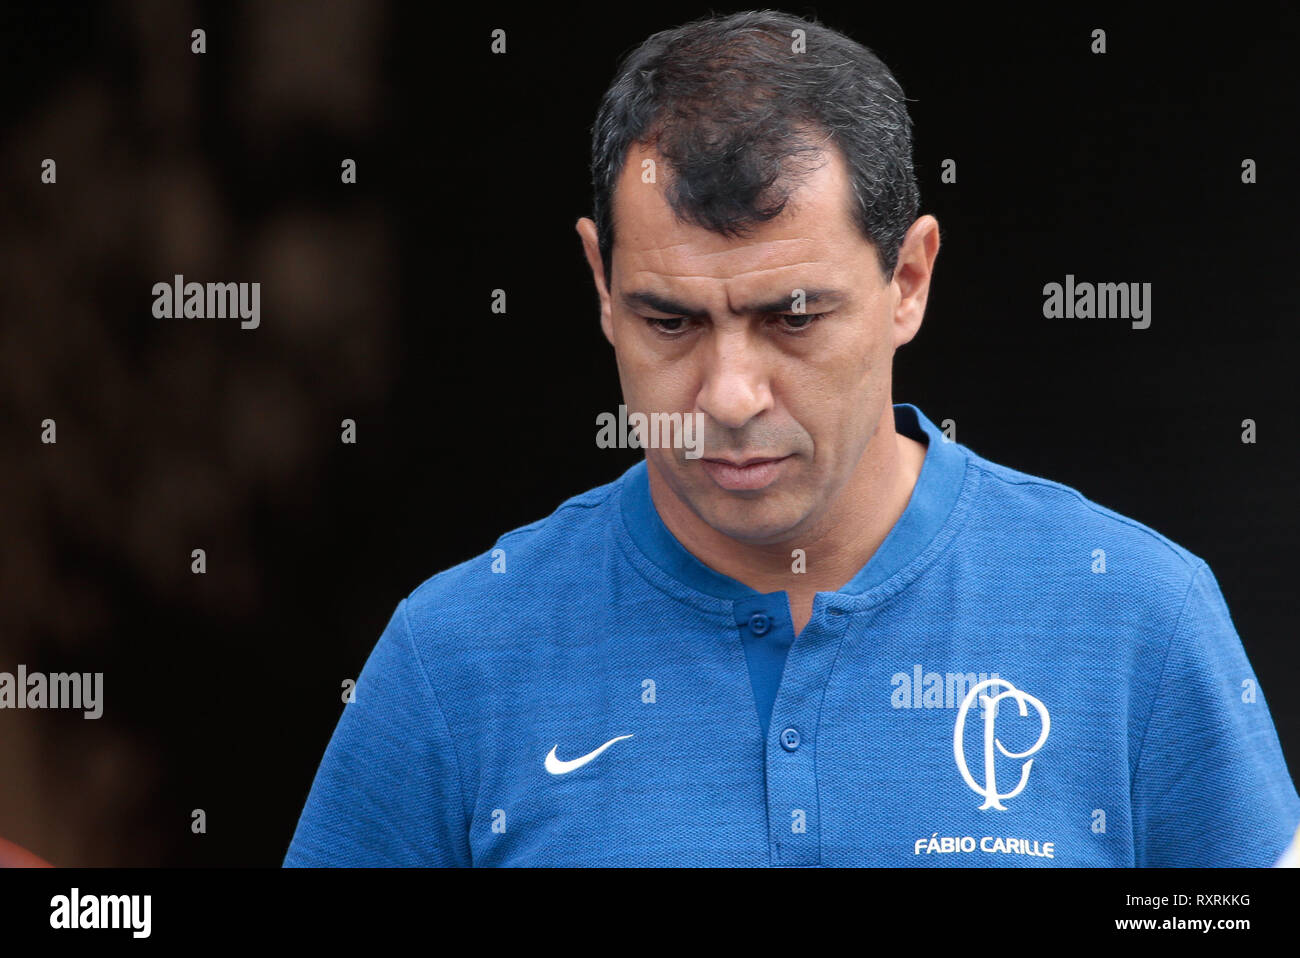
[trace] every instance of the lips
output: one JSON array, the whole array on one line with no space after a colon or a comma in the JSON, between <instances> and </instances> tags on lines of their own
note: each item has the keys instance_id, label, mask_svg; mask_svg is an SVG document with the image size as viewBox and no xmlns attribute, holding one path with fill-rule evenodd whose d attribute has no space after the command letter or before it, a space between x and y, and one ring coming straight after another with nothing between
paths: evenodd
<instances>
[{"instance_id":1,"label":"lips","mask_svg":"<svg viewBox=\"0 0 1300 958\"><path fill-rule=\"evenodd\" d=\"M753 491L760 490L772 484L778 477L788 456L782 457L752 457L744 460L702 459L702 467L719 487L732 492Z\"/></svg>"},{"instance_id":2,"label":"lips","mask_svg":"<svg viewBox=\"0 0 1300 958\"><path fill-rule=\"evenodd\" d=\"M760 463L777 461L787 457L781 456L773 456L771 457L756 457L738 461L719 458L706 458L705 461L718 463L736 468L743 468Z\"/></svg>"}]
</instances>

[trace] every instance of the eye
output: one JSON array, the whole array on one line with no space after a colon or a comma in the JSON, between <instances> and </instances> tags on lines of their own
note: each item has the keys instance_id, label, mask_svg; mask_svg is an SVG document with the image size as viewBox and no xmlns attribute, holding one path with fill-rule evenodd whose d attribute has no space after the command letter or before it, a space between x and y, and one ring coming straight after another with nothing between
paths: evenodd
<instances>
[{"instance_id":1,"label":"eye","mask_svg":"<svg viewBox=\"0 0 1300 958\"><path fill-rule=\"evenodd\" d=\"M777 319L784 321L787 325L785 330L792 334L798 334L809 328L817 320L829 315L830 311L823 313L775 314Z\"/></svg>"},{"instance_id":2,"label":"eye","mask_svg":"<svg viewBox=\"0 0 1300 958\"><path fill-rule=\"evenodd\" d=\"M667 336L680 335L684 328L684 324L689 323L689 317L670 317L666 318L652 317L643 317L648 325L653 329Z\"/></svg>"},{"instance_id":3,"label":"eye","mask_svg":"<svg viewBox=\"0 0 1300 958\"><path fill-rule=\"evenodd\" d=\"M831 310L823 313L773 314L774 318L782 322L783 331L789 335L799 335L812 326L815 321L831 315ZM691 317L643 317L646 323L657 332L667 338L674 338L683 335L693 321Z\"/></svg>"}]
</instances>

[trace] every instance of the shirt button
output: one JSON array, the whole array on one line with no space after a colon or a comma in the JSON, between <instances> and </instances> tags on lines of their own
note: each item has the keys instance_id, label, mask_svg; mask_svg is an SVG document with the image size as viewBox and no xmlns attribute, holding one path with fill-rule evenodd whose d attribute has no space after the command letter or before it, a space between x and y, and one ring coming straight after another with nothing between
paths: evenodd
<instances>
[{"instance_id":1,"label":"shirt button","mask_svg":"<svg viewBox=\"0 0 1300 958\"><path fill-rule=\"evenodd\" d=\"M782 747L787 751L792 752L796 750L800 743L800 737L798 732L794 727L789 727L782 731L780 739Z\"/></svg>"},{"instance_id":2,"label":"shirt button","mask_svg":"<svg viewBox=\"0 0 1300 958\"><path fill-rule=\"evenodd\" d=\"M761 636L766 633L770 626L770 621L769 617L761 613L756 613L751 616L749 623L750 627L754 634Z\"/></svg>"}]
</instances>

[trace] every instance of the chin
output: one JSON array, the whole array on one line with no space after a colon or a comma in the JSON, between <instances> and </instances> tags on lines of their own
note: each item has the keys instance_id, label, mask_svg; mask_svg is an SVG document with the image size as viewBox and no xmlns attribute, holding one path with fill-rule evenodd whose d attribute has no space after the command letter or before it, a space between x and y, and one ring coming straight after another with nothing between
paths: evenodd
<instances>
[{"instance_id":1,"label":"chin","mask_svg":"<svg viewBox=\"0 0 1300 958\"><path fill-rule=\"evenodd\" d=\"M757 545L780 541L791 534L803 517L786 508L778 508L775 503L765 508L756 504L753 500L731 501L724 506L717 503L709 504L702 512L702 518L715 530L736 540Z\"/></svg>"}]
</instances>

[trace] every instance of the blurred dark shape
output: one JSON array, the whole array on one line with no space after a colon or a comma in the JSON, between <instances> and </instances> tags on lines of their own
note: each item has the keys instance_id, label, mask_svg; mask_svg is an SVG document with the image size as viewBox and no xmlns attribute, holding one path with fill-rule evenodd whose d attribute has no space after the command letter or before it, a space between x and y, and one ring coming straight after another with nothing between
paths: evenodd
<instances>
[{"instance_id":1,"label":"blurred dark shape","mask_svg":"<svg viewBox=\"0 0 1300 958\"><path fill-rule=\"evenodd\" d=\"M232 754L215 729L242 734L221 712L234 675L257 669L274 596L314 570L266 553L268 515L308 523L316 479L339 448L340 421L379 404L393 377L396 274L390 209L363 187L340 184L340 165L379 123L386 5L357 0L243 6L142 2L75 10L4 13L7 40L36 50L42 80L18 79L20 104L5 113L0 169L0 449L0 670L103 671L106 703L102 719L20 710L0 711L0 831L70 866L186 864L224 847L191 833L191 810L222 804L220 763ZM237 319L155 319L152 286L179 274L196 281L261 283L261 327L242 330ZM207 54L190 53L190 30L207 30ZM39 442L44 419L57 422L57 445ZM57 160L57 183L41 183L41 161ZM191 552L205 549L208 574L191 573Z\"/></svg>"}]
</instances>

